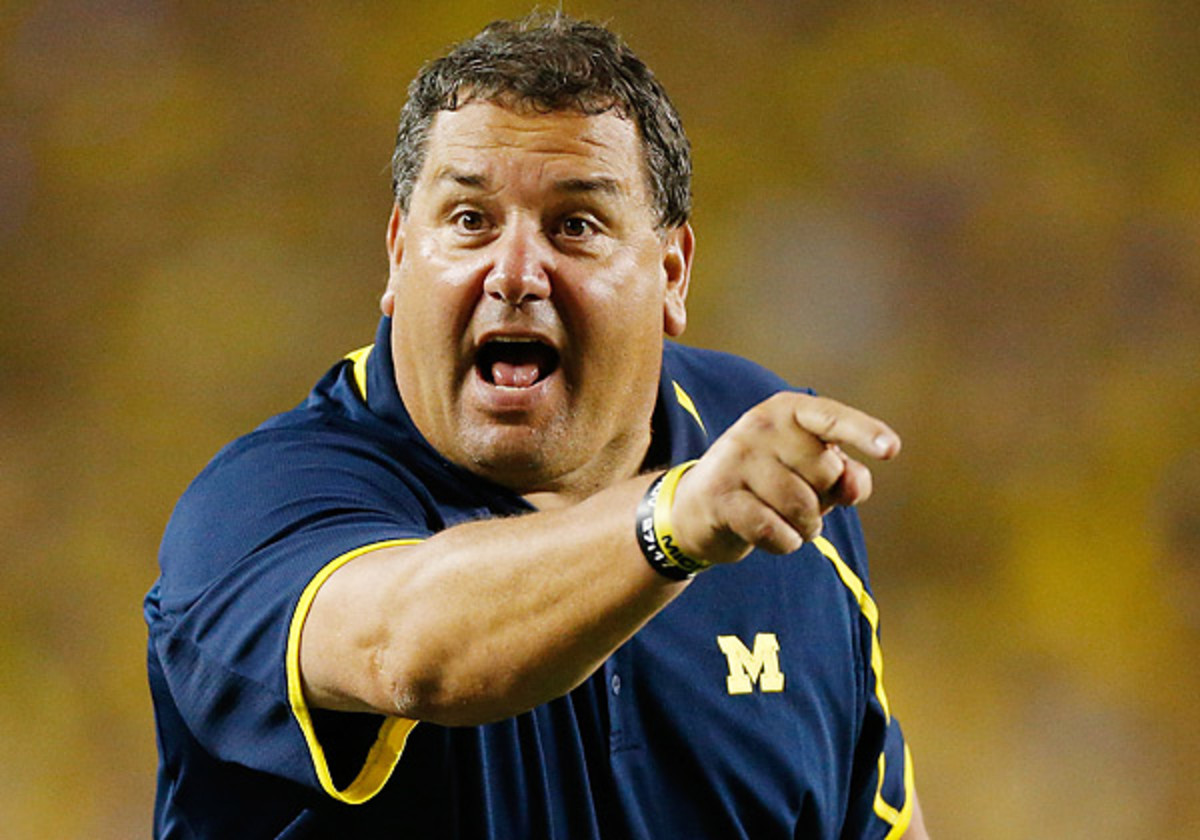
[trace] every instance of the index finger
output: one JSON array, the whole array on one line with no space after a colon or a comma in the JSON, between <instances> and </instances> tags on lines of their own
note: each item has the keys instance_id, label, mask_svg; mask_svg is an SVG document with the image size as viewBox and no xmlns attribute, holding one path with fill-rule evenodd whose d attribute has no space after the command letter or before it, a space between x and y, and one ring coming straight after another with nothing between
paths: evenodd
<instances>
[{"instance_id":1,"label":"index finger","mask_svg":"<svg viewBox=\"0 0 1200 840\"><path fill-rule=\"evenodd\" d=\"M899 453L901 446L900 436L884 422L870 415L832 399L798 394L798 399L793 409L793 418L801 428L828 444L837 445L848 445L870 456L885 460L892 458Z\"/></svg>"}]
</instances>

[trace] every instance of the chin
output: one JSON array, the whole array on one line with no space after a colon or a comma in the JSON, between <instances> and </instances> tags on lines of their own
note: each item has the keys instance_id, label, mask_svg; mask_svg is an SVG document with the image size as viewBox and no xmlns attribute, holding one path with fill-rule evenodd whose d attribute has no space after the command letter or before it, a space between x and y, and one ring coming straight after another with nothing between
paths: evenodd
<instances>
[{"instance_id":1,"label":"chin","mask_svg":"<svg viewBox=\"0 0 1200 840\"><path fill-rule=\"evenodd\" d=\"M481 436L484 440L474 440L467 448L468 467L473 471L497 483L519 492L535 491L570 468L565 464L557 463L563 459L555 457L554 435L527 429L507 429Z\"/></svg>"}]
</instances>

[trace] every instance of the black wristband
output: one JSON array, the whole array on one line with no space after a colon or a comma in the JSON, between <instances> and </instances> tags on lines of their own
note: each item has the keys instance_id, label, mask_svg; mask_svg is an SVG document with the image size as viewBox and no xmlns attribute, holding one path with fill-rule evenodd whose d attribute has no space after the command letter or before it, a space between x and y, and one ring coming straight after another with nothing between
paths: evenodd
<instances>
[{"instance_id":1,"label":"black wristband","mask_svg":"<svg viewBox=\"0 0 1200 840\"><path fill-rule=\"evenodd\" d=\"M638 506L636 518L636 536L639 547L651 567L657 572L667 578L678 581L690 579L699 571L707 568L708 564L687 555L676 544L670 522L670 507L673 501L675 488L679 479L695 462L691 461L678 465L656 479L650 486Z\"/></svg>"}]
</instances>

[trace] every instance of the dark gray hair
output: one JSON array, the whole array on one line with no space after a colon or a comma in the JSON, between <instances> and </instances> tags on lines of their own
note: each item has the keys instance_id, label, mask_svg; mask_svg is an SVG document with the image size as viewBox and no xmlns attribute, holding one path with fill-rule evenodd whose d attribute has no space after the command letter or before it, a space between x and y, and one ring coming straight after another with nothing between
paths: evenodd
<instances>
[{"instance_id":1,"label":"dark gray hair","mask_svg":"<svg viewBox=\"0 0 1200 840\"><path fill-rule=\"evenodd\" d=\"M394 198L405 212L424 161L430 128L436 113L479 100L548 112L571 110L590 115L611 111L635 122L642 142L647 179L660 228L676 227L687 221L691 211L691 150L676 110L656 77L619 37L601 25L575 19L561 12L535 12L517 21L494 21L474 37L455 46L448 54L424 65L410 85L400 119L392 165Z\"/></svg>"}]
</instances>

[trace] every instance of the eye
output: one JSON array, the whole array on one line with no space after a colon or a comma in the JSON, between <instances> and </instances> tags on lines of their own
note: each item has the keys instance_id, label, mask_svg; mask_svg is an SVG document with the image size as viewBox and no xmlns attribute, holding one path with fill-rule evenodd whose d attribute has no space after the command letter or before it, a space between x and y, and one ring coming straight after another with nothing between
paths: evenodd
<instances>
[{"instance_id":1,"label":"eye","mask_svg":"<svg viewBox=\"0 0 1200 840\"><path fill-rule=\"evenodd\" d=\"M476 210L467 209L463 209L454 214L451 219L454 226L457 230L467 233L477 233L486 229L487 225L487 221L483 213Z\"/></svg>"},{"instance_id":2,"label":"eye","mask_svg":"<svg viewBox=\"0 0 1200 840\"><path fill-rule=\"evenodd\" d=\"M596 227L589 219L579 216L569 216L562 220L560 227L562 233L569 238L584 238L596 232Z\"/></svg>"}]
</instances>

